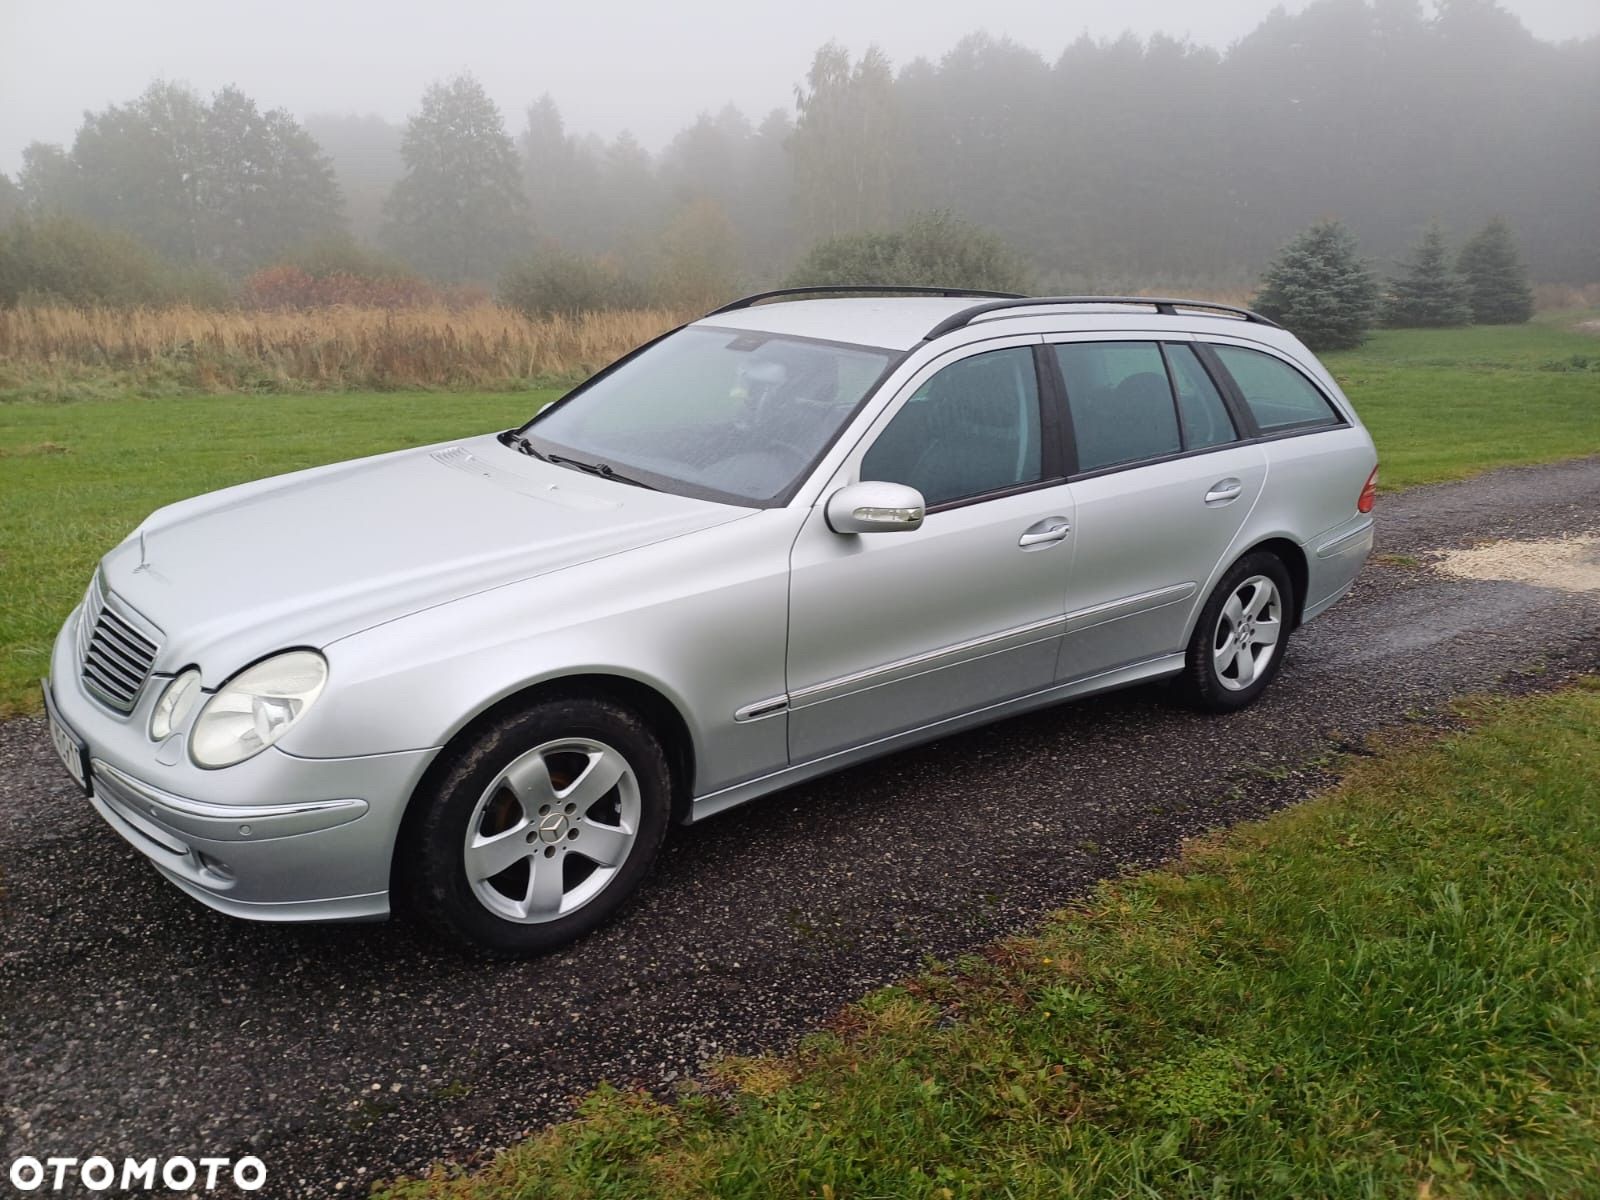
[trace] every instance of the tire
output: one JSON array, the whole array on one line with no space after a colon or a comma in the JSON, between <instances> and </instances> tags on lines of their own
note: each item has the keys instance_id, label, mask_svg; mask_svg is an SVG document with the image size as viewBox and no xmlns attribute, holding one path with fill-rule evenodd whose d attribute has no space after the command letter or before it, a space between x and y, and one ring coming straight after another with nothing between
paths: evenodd
<instances>
[{"instance_id":1,"label":"tire","mask_svg":"<svg viewBox=\"0 0 1600 1200\"><path fill-rule=\"evenodd\" d=\"M1258 699L1278 672L1287 649L1295 602L1293 583L1283 562L1274 554L1262 550L1244 556L1230 568L1216 586L1201 611L1187 649L1185 668L1178 685L1185 701L1203 712L1232 712L1246 707Z\"/></svg>"},{"instance_id":2,"label":"tire","mask_svg":"<svg viewBox=\"0 0 1600 1200\"><path fill-rule=\"evenodd\" d=\"M669 766L658 738L634 712L606 699L574 697L544 701L502 718L467 745L451 752L434 786L414 799L420 810L408 830L400 863L408 908L445 939L503 957L524 957L562 947L603 924L634 895L653 866L669 824L672 792Z\"/></svg>"}]
</instances>

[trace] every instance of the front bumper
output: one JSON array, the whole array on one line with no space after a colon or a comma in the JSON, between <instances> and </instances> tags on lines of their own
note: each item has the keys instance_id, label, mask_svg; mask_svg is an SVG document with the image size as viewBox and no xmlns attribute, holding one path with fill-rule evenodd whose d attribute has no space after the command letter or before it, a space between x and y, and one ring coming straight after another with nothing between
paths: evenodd
<instances>
[{"instance_id":1,"label":"front bumper","mask_svg":"<svg viewBox=\"0 0 1600 1200\"><path fill-rule=\"evenodd\" d=\"M167 678L154 675L126 718L103 707L83 688L76 662L76 611L56 639L46 697L54 716L88 745L90 802L106 821L175 885L208 906L233 916L269 921L340 921L380 919L388 914L391 861L405 805L436 750L336 759L302 759L273 747L234 767L207 771L189 762L183 733L158 745L147 737L149 713Z\"/></svg>"}]
</instances>

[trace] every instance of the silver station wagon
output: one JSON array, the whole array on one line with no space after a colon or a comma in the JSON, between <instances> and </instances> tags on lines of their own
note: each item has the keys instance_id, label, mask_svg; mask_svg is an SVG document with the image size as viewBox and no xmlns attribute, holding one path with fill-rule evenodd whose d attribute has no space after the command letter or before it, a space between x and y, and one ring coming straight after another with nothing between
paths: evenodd
<instances>
[{"instance_id":1,"label":"silver station wagon","mask_svg":"<svg viewBox=\"0 0 1600 1200\"><path fill-rule=\"evenodd\" d=\"M1290 634L1348 591L1372 548L1374 445L1332 377L1292 335L1253 312L1187 300L1026 298L943 289L799 289L742 299L635 350L516 429L299 472L195 498L157 511L106 556L56 642L45 692L53 743L98 812L181 890L228 915L275 921L376 919L402 905L455 940L510 955L560 946L606 919L641 885L672 821L693 822L764 794L946 733L1076 697L1166 677L1190 703L1222 713L1251 704L1279 670Z\"/></svg>"}]
</instances>

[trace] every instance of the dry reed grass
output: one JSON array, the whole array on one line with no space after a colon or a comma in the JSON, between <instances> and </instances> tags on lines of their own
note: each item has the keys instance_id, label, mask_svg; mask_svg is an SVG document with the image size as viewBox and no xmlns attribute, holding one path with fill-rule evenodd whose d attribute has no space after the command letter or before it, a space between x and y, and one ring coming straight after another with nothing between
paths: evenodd
<instances>
[{"instance_id":1,"label":"dry reed grass","mask_svg":"<svg viewBox=\"0 0 1600 1200\"><path fill-rule=\"evenodd\" d=\"M524 385L531 380L577 375L593 370L686 317L666 310L608 312L530 320L504 307L485 303L456 311L442 306L395 310L342 306L310 311L212 311L186 307L123 310L28 307L0 312L0 387L32 389L55 384L68 390L98 377L114 376L137 387L185 388L206 392L339 389L490 388Z\"/></svg>"},{"instance_id":2,"label":"dry reed grass","mask_svg":"<svg viewBox=\"0 0 1600 1200\"><path fill-rule=\"evenodd\" d=\"M586 374L693 314L662 309L599 312L531 320L510 309L487 302L456 309L440 306L394 309L342 306L300 311L209 310L183 306L135 309L34 307L0 310L0 396L52 398L130 390L148 393L336 390L341 389L505 389ZM1600 284L1541 284L1536 290L1540 310L1600 307ZM1144 295L1175 294L1245 306L1251 299L1247 288L1137 288Z\"/></svg>"},{"instance_id":3,"label":"dry reed grass","mask_svg":"<svg viewBox=\"0 0 1600 1200\"><path fill-rule=\"evenodd\" d=\"M1600 283L1577 284L1571 283L1541 283L1534 286L1535 306L1538 311L1600 308Z\"/></svg>"}]
</instances>

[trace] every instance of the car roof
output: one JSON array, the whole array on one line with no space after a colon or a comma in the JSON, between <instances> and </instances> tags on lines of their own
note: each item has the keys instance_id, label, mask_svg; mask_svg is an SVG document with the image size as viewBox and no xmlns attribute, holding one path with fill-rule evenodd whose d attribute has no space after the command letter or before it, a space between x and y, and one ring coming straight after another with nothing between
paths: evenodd
<instances>
[{"instance_id":1,"label":"car roof","mask_svg":"<svg viewBox=\"0 0 1600 1200\"><path fill-rule=\"evenodd\" d=\"M919 297L857 297L813 299L764 304L711 315L694 323L698 325L747 330L904 350L919 344L938 322L975 304L972 298Z\"/></svg>"},{"instance_id":2,"label":"car roof","mask_svg":"<svg viewBox=\"0 0 1600 1200\"><path fill-rule=\"evenodd\" d=\"M716 313L694 322L695 326L744 330L906 351L920 345L940 322L983 303L972 298L885 296L828 298L768 303ZM1104 302L1075 303L1037 307L1000 308L975 316L973 322L950 332L951 345L1001 333L994 326L1004 323L1004 333L1031 334L1046 332L1137 331L1224 334L1281 346L1294 345L1293 336L1271 325L1193 311L1165 314L1143 304Z\"/></svg>"}]
</instances>

